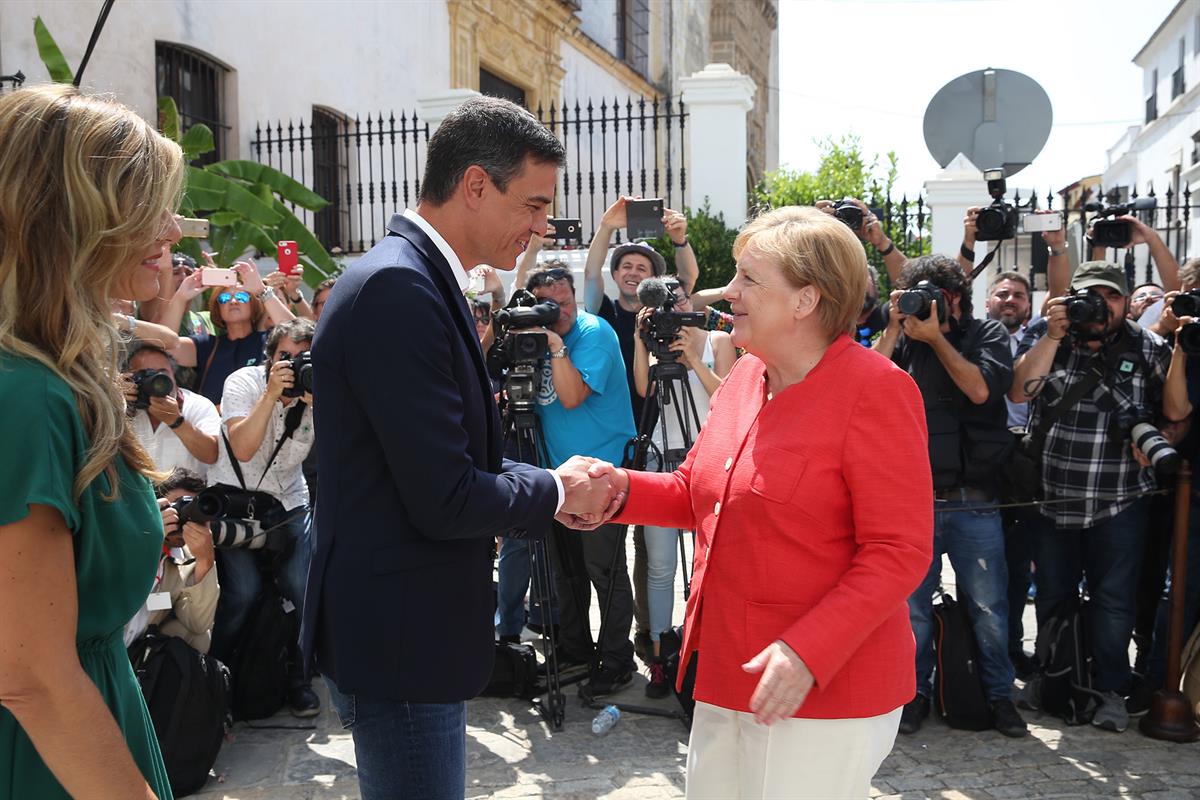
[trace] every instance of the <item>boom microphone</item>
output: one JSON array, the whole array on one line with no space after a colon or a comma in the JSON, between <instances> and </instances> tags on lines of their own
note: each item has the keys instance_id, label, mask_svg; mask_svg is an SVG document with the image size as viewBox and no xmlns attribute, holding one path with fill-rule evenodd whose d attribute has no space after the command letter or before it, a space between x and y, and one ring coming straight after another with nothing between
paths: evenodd
<instances>
[{"instance_id":1,"label":"boom microphone","mask_svg":"<svg viewBox=\"0 0 1200 800\"><path fill-rule=\"evenodd\" d=\"M638 300L643 306L653 308L661 308L669 302L673 304L675 298L673 293L664 279L657 277L650 277L645 279L638 285L637 292Z\"/></svg>"}]
</instances>

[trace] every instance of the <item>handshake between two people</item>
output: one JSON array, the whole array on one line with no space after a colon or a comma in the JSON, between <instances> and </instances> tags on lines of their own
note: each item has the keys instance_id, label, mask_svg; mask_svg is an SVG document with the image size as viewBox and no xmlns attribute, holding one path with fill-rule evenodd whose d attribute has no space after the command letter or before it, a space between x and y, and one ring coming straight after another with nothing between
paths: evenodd
<instances>
[{"instance_id":1,"label":"handshake between two people","mask_svg":"<svg viewBox=\"0 0 1200 800\"><path fill-rule=\"evenodd\" d=\"M595 458L576 455L554 470L562 481L565 494L564 502L555 519L564 525L579 530L593 530L610 521L624 506L628 494L629 481L627 473L612 464Z\"/></svg>"}]
</instances>

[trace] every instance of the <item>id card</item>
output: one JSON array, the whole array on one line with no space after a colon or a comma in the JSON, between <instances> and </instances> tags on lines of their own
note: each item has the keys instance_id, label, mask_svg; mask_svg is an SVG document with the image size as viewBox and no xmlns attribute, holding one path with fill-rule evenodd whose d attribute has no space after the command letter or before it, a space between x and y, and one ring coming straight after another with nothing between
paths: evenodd
<instances>
[{"instance_id":1,"label":"id card","mask_svg":"<svg viewBox=\"0 0 1200 800\"><path fill-rule=\"evenodd\" d=\"M147 609L152 612L159 611L170 610L172 606L170 592L154 592L148 596L146 604Z\"/></svg>"}]
</instances>

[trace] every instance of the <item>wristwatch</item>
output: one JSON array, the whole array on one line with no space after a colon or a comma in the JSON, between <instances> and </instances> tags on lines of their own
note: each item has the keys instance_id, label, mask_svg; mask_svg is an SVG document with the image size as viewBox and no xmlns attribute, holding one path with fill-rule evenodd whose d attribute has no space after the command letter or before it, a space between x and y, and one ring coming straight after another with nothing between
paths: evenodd
<instances>
[{"instance_id":1,"label":"wristwatch","mask_svg":"<svg viewBox=\"0 0 1200 800\"><path fill-rule=\"evenodd\" d=\"M296 305L304 301L303 293L299 293L294 297L290 297L288 298L291 304Z\"/></svg>"},{"instance_id":2,"label":"wristwatch","mask_svg":"<svg viewBox=\"0 0 1200 800\"><path fill-rule=\"evenodd\" d=\"M181 413L180 416L172 423L168 425L168 429L174 430L179 428L185 421Z\"/></svg>"},{"instance_id":3,"label":"wristwatch","mask_svg":"<svg viewBox=\"0 0 1200 800\"><path fill-rule=\"evenodd\" d=\"M552 353L550 357L554 359L559 359L567 357L568 348L564 344L559 351Z\"/></svg>"},{"instance_id":4,"label":"wristwatch","mask_svg":"<svg viewBox=\"0 0 1200 800\"><path fill-rule=\"evenodd\" d=\"M681 243L677 243L672 240L672 245L677 249L681 249L687 247L690 243L689 239L685 235L685 240Z\"/></svg>"},{"instance_id":5,"label":"wristwatch","mask_svg":"<svg viewBox=\"0 0 1200 800\"><path fill-rule=\"evenodd\" d=\"M257 294L256 296L259 301L264 303L275 296L275 293L272 287L266 286L263 291Z\"/></svg>"},{"instance_id":6,"label":"wristwatch","mask_svg":"<svg viewBox=\"0 0 1200 800\"><path fill-rule=\"evenodd\" d=\"M1065 248L1061 250L1056 251L1053 247L1048 247L1048 250L1051 256L1057 257L1062 256L1067 254L1067 249Z\"/></svg>"}]
</instances>

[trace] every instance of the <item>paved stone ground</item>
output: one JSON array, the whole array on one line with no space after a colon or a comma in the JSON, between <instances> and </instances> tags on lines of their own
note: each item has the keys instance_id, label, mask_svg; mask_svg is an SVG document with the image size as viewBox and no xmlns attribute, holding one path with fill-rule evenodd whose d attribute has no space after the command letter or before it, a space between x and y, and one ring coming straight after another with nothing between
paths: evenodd
<instances>
[{"instance_id":1,"label":"paved stone ground","mask_svg":"<svg viewBox=\"0 0 1200 800\"><path fill-rule=\"evenodd\" d=\"M996 732L958 732L933 719L915 736L902 736L874 780L872 796L892 800L987 800L1003 798L1142 798L1146 800L1186 800L1200 797L1200 745L1178 745L1145 738L1134 727L1120 735L1088 727L1066 727L1058 720L1025 712L1033 734L1024 740L1008 740ZM687 734L681 723L664 718L626 714L606 737L594 737L589 726L595 712L579 705L570 686L564 730L553 733L530 705L513 700L479 699L468 704L467 798L559 798L563 800L656 800L683 797ZM318 683L324 710L314 721L299 721L285 715L251 725L239 724L221 753L209 784L196 796L205 800L326 800L358 798L352 742L329 710L325 687ZM649 706L642 694L642 677L617 699ZM1033 632L1032 605L1025 608L1026 633ZM944 575L953 582L948 565Z\"/></svg>"}]
</instances>

